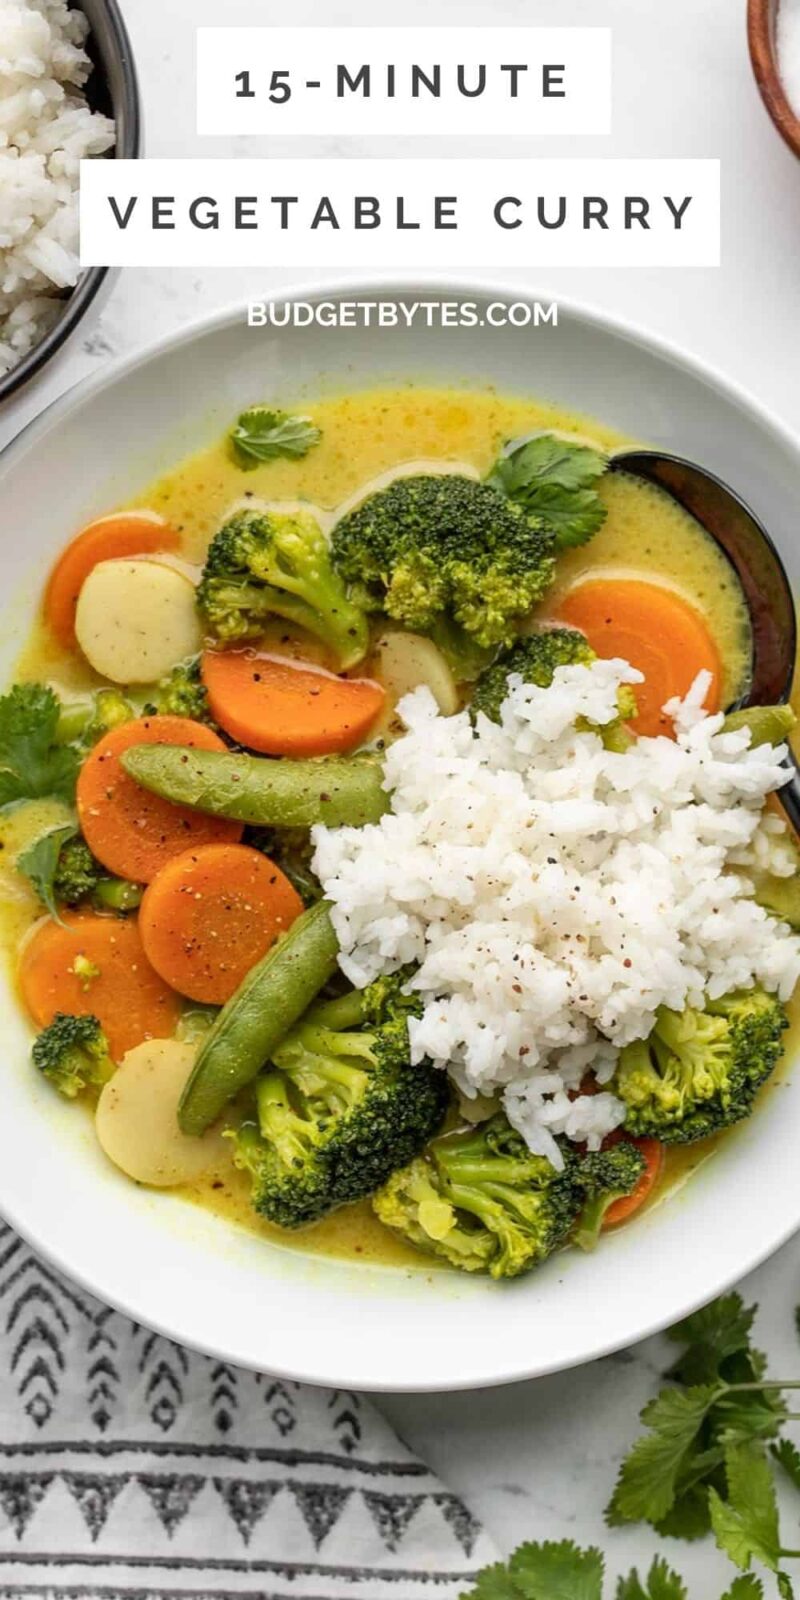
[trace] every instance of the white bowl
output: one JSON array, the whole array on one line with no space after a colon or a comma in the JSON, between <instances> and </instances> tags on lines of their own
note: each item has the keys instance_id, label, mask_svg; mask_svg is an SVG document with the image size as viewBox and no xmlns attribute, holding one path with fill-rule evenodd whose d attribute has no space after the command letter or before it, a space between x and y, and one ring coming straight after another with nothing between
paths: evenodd
<instances>
[{"instance_id":1,"label":"white bowl","mask_svg":"<svg viewBox=\"0 0 800 1600\"><path fill-rule=\"evenodd\" d=\"M179 1341L240 1364L299 1379L358 1389L437 1390L501 1383L568 1367L634 1342L716 1295L782 1244L800 1224L800 1189L796 1183L800 1080L788 1071L766 1094L757 1114L683 1190L588 1257L565 1252L528 1278L506 1286L441 1272L406 1272L309 1257L265 1243L173 1197L137 1189L104 1161L87 1120L56 1100L28 1066L29 1028L5 977L4 1077L0 1126L0 1210L41 1254L108 1303ZM239 409L260 396L294 404L328 391L415 380L485 386L551 399L701 461L733 484L764 518L794 578L800 568L796 523L800 492L800 445L747 396L672 349L594 313L561 303L558 329L416 329L405 331L350 329L248 330L241 311L217 317L106 373L60 400L7 450L0 474L0 569L12 619L0 643L0 672L7 681L52 557L80 523L118 503L185 454L217 438ZM336 290L338 297L431 298L460 294L479 301L524 299L518 286L373 281ZM302 290L303 298L333 298L329 288Z\"/></svg>"}]
</instances>

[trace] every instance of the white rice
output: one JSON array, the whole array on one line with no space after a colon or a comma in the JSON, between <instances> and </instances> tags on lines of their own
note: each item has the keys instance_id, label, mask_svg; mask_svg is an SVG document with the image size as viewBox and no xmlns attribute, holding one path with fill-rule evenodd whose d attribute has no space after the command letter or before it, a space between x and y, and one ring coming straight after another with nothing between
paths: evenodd
<instances>
[{"instance_id":1,"label":"white rice","mask_svg":"<svg viewBox=\"0 0 800 1600\"><path fill-rule=\"evenodd\" d=\"M749 732L721 733L722 717L701 710L710 679L702 673L684 701L669 702L677 736L640 739L624 754L608 752L595 732L575 732L576 718L602 725L616 717L618 686L643 680L626 662L598 660L591 665L560 668L546 691L512 676L500 726L480 715L474 729L467 713L445 718L423 687L400 702L406 733L387 750L385 780L392 811L368 828L314 829L314 867L332 904L342 970L357 987L408 962L419 965L413 984L425 1000L423 1017L411 1025L413 1060L427 1056L449 1071L463 1096L501 1094L510 1119L533 1149L559 1162L556 1133L595 1147L624 1117L614 1094L573 1095L590 1065L601 1083L611 1077L619 1046L649 1033L660 1004L678 1009L756 982L788 999L800 975L800 939L755 903L748 867L791 871L779 818L761 814L765 797L785 782L784 748L749 747Z\"/></svg>"},{"instance_id":2,"label":"white rice","mask_svg":"<svg viewBox=\"0 0 800 1600\"><path fill-rule=\"evenodd\" d=\"M89 110L82 91L92 67L83 46L89 29L84 15L61 0L0 0L0 376L9 371L37 344L62 313L65 294L76 284L79 271L78 244L78 187L80 158L102 154L114 144L114 122Z\"/></svg>"}]
</instances>

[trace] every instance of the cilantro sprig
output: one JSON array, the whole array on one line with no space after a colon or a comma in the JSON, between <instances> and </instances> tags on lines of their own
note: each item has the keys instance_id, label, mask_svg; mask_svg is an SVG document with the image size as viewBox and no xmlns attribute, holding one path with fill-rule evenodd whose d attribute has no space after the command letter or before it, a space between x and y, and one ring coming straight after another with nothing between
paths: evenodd
<instances>
[{"instance_id":1,"label":"cilantro sprig","mask_svg":"<svg viewBox=\"0 0 800 1600\"><path fill-rule=\"evenodd\" d=\"M712 1532L718 1547L739 1571L720 1600L764 1600L763 1580L750 1569L756 1564L771 1574L781 1600L793 1600L794 1588L784 1563L800 1558L800 1551L783 1544L775 1476L781 1471L787 1484L800 1491L800 1449L780 1432L788 1421L800 1421L800 1413L787 1409L786 1393L800 1388L800 1381L769 1378L765 1357L751 1343L755 1311L733 1292L681 1322L667 1334L679 1350L665 1377L670 1381L640 1414L646 1429L623 1461L606 1517L611 1526L648 1522L659 1535L692 1540ZM510 1558L483 1571L464 1600L608 1600L603 1553L567 1542L523 1544ZM645 1577L635 1570L617 1581L613 1600L690 1600L684 1581L662 1556L656 1555ZM800 1310L795 1321L800 1335Z\"/></svg>"},{"instance_id":2,"label":"cilantro sprig","mask_svg":"<svg viewBox=\"0 0 800 1600\"><path fill-rule=\"evenodd\" d=\"M581 1549L571 1541L522 1544L506 1563L497 1563L479 1574L473 1587L460 1600L602 1600L610 1594L605 1585L605 1564L603 1554L596 1548ZM688 1591L680 1575L661 1557L656 1557L643 1578L634 1568L626 1577L620 1578L614 1591L615 1600L689 1600ZM759 1580L749 1574L735 1579L720 1600L763 1600L763 1587Z\"/></svg>"},{"instance_id":3,"label":"cilantro sprig","mask_svg":"<svg viewBox=\"0 0 800 1600\"><path fill-rule=\"evenodd\" d=\"M611 1525L647 1521L659 1534L692 1540L712 1531L719 1547L743 1573L756 1561L775 1574L781 1596L792 1596L792 1583L782 1564L800 1553L782 1545L772 1460L781 1466L790 1482L800 1490L800 1452L791 1441L778 1437L785 1422L797 1414L788 1412L784 1392L800 1388L800 1382L769 1379L765 1358L750 1341L756 1308L744 1306L739 1294L729 1294L673 1328L668 1336L683 1348L666 1375L675 1386L663 1390L640 1414L646 1430L624 1459L606 1517Z\"/></svg>"},{"instance_id":4,"label":"cilantro sprig","mask_svg":"<svg viewBox=\"0 0 800 1600\"><path fill-rule=\"evenodd\" d=\"M264 463L279 458L298 459L304 457L321 438L321 431L308 417L292 414L263 405L254 405L241 413L228 436L231 451L238 465L245 470L251 470Z\"/></svg>"},{"instance_id":5,"label":"cilantro sprig","mask_svg":"<svg viewBox=\"0 0 800 1600\"><path fill-rule=\"evenodd\" d=\"M16 684L7 695L0 697L0 810L24 800L50 796L69 802L73 800L80 758L77 748L59 742L58 729L61 707L57 695L47 686L36 683Z\"/></svg>"},{"instance_id":6,"label":"cilantro sprig","mask_svg":"<svg viewBox=\"0 0 800 1600\"><path fill-rule=\"evenodd\" d=\"M524 507L527 512L540 518L551 530L557 551L586 543L601 527L607 514L605 505L593 486L607 469L607 456L588 447L548 434L541 434L498 459L488 480L495 488Z\"/></svg>"}]
</instances>

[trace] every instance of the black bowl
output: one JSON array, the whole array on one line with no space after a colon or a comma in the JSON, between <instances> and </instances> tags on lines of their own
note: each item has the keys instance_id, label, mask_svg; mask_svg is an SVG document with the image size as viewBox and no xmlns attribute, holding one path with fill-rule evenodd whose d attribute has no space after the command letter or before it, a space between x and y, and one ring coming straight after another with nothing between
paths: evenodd
<instances>
[{"instance_id":1,"label":"black bowl","mask_svg":"<svg viewBox=\"0 0 800 1600\"><path fill-rule=\"evenodd\" d=\"M91 29L86 46L94 68L85 90L89 106L114 118L116 125L116 141L113 154L119 158L137 158L141 148L141 103L136 71L128 34L116 0L81 0L79 8L87 18ZM64 312L45 336L10 372L0 379L0 404L18 391L47 364L66 343L95 299L108 274L109 268L95 266L86 270L64 301Z\"/></svg>"}]
</instances>

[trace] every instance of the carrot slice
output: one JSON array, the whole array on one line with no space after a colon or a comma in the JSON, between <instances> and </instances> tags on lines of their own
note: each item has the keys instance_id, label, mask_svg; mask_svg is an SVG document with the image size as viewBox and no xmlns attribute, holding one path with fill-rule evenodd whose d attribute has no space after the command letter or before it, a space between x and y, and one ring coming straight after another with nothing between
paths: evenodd
<instances>
[{"instance_id":1,"label":"carrot slice","mask_svg":"<svg viewBox=\"0 0 800 1600\"><path fill-rule=\"evenodd\" d=\"M149 513L130 512L101 518L91 523L69 543L58 559L49 577L44 596L44 613L46 622L60 644L67 649L75 647L75 614L80 591L88 575L98 563L109 559L176 550L180 545L179 535L165 522Z\"/></svg>"},{"instance_id":2,"label":"carrot slice","mask_svg":"<svg viewBox=\"0 0 800 1600\"><path fill-rule=\"evenodd\" d=\"M135 919L75 913L65 916L65 926L49 921L40 924L22 950L18 977L24 1003L39 1028L49 1024L57 1012L96 1015L108 1038L111 1055L118 1061L127 1051L148 1038L170 1037L181 1012L181 1000L148 963Z\"/></svg>"},{"instance_id":3,"label":"carrot slice","mask_svg":"<svg viewBox=\"0 0 800 1600\"><path fill-rule=\"evenodd\" d=\"M206 651L202 659L202 677L208 692L211 713L222 728L246 747L265 754L307 757L349 750L364 741L385 703L385 690L373 680L340 678L320 668L297 664L289 658L250 651Z\"/></svg>"},{"instance_id":4,"label":"carrot slice","mask_svg":"<svg viewBox=\"0 0 800 1600\"><path fill-rule=\"evenodd\" d=\"M245 976L303 911L302 900L281 870L261 852L244 845L213 844L187 851L165 865L145 891L138 922L147 959L166 982L187 997L203 1003L224 1004L238 988Z\"/></svg>"},{"instance_id":5,"label":"carrot slice","mask_svg":"<svg viewBox=\"0 0 800 1600\"><path fill-rule=\"evenodd\" d=\"M635 1189L629 1194L621 1197L613 1202L606 1211L602 1223L602 1230L615 1227L627 1221L640 1209L651 1194L662 1173L664 1161L664 1146L658 1141L651 1138L640 1138L629 1140L641 1153L645 1161L645 1167Z\"/></svg>"},{"instance_id":6,"label":"carrot slice","mask_svg":"<svg viewBox=\"0 0 800 1600\"><path fill-rule=\"evenodd\" d=\"M156 716L129 721L105 735L92 750L78 775L77 806L81 828L89 846L101 863L114 874L138 883L148 883L168 861L190 848L215 842L236 843L241 837L243 824L206 815L188 807L176 805L141 788L122 768L119 757L127 749L138 744L170 744L223 752L226 746L213 730L193 720L175 716Z\"/></svg>"},{"instance_id":7,"label":"carrot slice","mask_svg":"<svg viewBox=\"0 0 800 1600\"><path fill-rule=\"evenodd\" d=\"M669 698L686 693L700 670L708 669L714 678L705 703L709 712L719 709L722 668L719 652L702 616L684 599L666 587L635 579L592 579L582 582L557 602L557 620L582 631L597 655L604 658L621 657L644 673L645 683L634 687L639 711L630 726L641 735L674 734L671 720L663 715L662 708Z\"/></svg>"}]
</instances>

